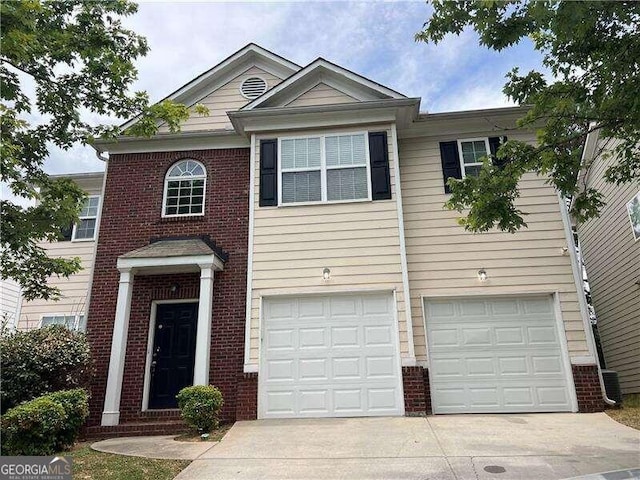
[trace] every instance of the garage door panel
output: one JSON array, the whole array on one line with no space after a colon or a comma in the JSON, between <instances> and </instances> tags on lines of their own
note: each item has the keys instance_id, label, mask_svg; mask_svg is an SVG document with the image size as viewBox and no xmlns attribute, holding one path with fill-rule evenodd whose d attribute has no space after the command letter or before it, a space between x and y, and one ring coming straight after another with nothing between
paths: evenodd
<instances>
[{"instance_id":1,"label":"garage door panel","mask_svg":"<svg viewBox=\"0 0 640 480\"><path fill-rule=\"evenodd\" d=\"M449 299L426 303L427 321L427 336L429 348L432 398L435 413L545 411L571 411L571 401L567 381L566 365L562 352L551 298L546 296L533 297L461 300Z\"/></svg>"},{"instance_id":2,"label":"garage door panel","mask_svg":"<svg viewBox=\"0 0 640 480\"><path fill-rule=\"evenodd\" d=\"M403 397L401 387L400 366L393 308L394 303L391 295L370 294L323 297L278 299L275 309L271 308L271 300L265 300L263 327L264 331L260 376L260 418L386 415L399 415L403 413ZM269 318L274 311L279 315L276 319Z\"/></svg>"}]
</instances>

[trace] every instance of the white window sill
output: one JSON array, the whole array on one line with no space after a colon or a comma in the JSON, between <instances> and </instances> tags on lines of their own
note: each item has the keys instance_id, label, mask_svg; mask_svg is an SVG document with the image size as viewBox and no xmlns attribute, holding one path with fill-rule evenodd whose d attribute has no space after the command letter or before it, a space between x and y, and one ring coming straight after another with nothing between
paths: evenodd
<instances>
[{"instance_id":1,"label":"white window sill","mask_svg":"<svg viewBox=\"0 0 640 480\"><path fill-rule=\"evenodd\" d=\"M287 203L283 203L276 206L279 207L287 207L306 206L329 205L335 204L358 203L370 202L374 201L368 198L364 198L362 199L336 200L330 201L323 201L303 202Z\"/></svg>"},{"instance_id":2,"label":"white window sill","mask_svg":"<svg viewBox=\"0 0 640 480\"><path fill-rule=\"evenodd\" d=\"M70 241L74 243L81 242L91 242L95 241L95 237L91 238L81 239L73 239Z\"/></svg>"}]
</instances>

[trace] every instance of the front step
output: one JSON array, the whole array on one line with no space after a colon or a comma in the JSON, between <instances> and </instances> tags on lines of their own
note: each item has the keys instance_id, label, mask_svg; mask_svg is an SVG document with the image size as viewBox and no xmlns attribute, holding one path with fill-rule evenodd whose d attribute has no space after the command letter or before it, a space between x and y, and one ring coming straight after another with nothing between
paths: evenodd
<instances>
[{"instance_id":1,"label":"front step","mask_svg":"<svg viewBox=\"0 0 640 480\"><path fill-rule=\"evenodd\" d=\"M85 439L92 439L112 437L139 436L170 435L176 435L184 432L188 429L182 420L170 420L168 421L157 421L153 422L149 421L134 423L125 423L113 426L93 426L85 428L81 435Z\"/></svg>"}]
</instances>

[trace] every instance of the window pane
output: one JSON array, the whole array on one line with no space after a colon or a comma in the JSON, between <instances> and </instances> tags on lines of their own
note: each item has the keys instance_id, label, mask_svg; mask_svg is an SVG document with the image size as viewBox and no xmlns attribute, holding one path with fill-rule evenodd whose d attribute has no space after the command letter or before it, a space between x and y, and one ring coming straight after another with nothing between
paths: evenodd
<instances>
[{"instance_id":1,"label":"window pane","mask_svg":"<svg viewBox=\"0 0 640 480\"><path fill-rule=\"evenodd\" d=\"M366 165L365 139L363 134L357 135L347 135L326 137L325 144L327 162L327 166L337 166Z\"/></svg>"},{"instance_id":2,"label":"window pane","mask_svg":"<svg viewBox=\"0 0 640 480\"><path fill-rule=\"evenodd\" d=\"M326 137L325 142L325 148L326 162L327 166L335 166L339 165L339 153L338 136L332 136L330 137Z\"/></svg>"},{"instance_id":3,"label":"window pane","mask_svg":"<svg viewBox=\"0 0 640 480\"><path fill-rule=\"evenodd\" d=\"M294 168L294 157L295 149L294 140L282 140L281 145L281 157L282 169L289 169Z\"/></svg>"},{"instance_id":4,"label":"window pane","mask_svg":"<svg viewBox=\"0 0 640 480\"><path fill-rule=\"evenodd\" d=\"M339 159L340 165L352 165L353 163L352 153L351 136L339 136L339 144L340 152Z\"/></svg>"},{"instance_id":5,"label":"window pane","mask_svg":"<svg viewBox=\"0 0 640 480\"><path fill-rule=\"evenodd\" d=\"M465 167L465 171L466 175L477 176L478 176L482 166L478 165L479 166L467 166Z\"/></svg>"},{"instance_id":6,"label":"window pane","mask_svg":"<svg viewBox=\"0 0 640 480\"><path fill-rule=\"evenodd\" d=\"M481 158L487 156L486 145L484 141L480 140L481 141L462 142L461 146L462 146L463 161L465 164L470 163L479 163L481 160Z\"/></svg>"},{"instance_id":7,"label":"window pane","mask_svg":"<svg viewBox=\"0 0 640 480\"><path fill-rule=\"evenodd\" d=\"M86 316L84 315L79 315L78 317L78 321L77 330L82 332L86 331Z\"/></svg>"},{"instance_id":8,"label":"window pane","mask_svg":"<svg viewBox=\"0 0 640 480\"><path fill-rule=\"evenodd\" d=\"M48 316L42 317L41 326L43 327L51 325L62 325L70 329L74 329L75 325L75 315L58 315L56 316Z\"/></svg>"},{"instance_id":9,"label":"window pane","mask_svg":"<svg viewBox=\"0 0 640 480\"><path fill-rule=\"evenodd\" d=\"M314 137L312 138L305 138L282 140L281 145L281 155L282 169L296 169L319 167L321 162L320 147L320 138Z\"/></svg>"},{"instance_id":10,"label":"window pane","mask_svg":"<svg viewBox=\"0 0 640 480\"><path fill-rule=\"evenodd\" d=\"M77 224L75 234L75 239L91 239L94 237L96 221L95 219L83 219Z\"/></svg>"},{"instance_id":11,"label":"window pane","mask_svg":"<svg viewBox=\"0 0 640 480\"><path fill-rule=\"evenodd\" d=\"M283 203L292 203L312 201L321 201L320 175L320 171L310 171L308 172L299 172L283 173L282 178L282 199Z\"/></svg>"},{"instance_id":12,"label":"window pane","mask_svg":"<svg viewBox=\"0 0 640 480\"><path fill-rule=\"evenodd\" d=\"M307 139L297 139L294 141L295 147L294 168L304 168L308 167L307 143Z\"/></svg>"},{"instance_id":13,"label":"window pane","mask_svg":"<svg viewBox=\"0 0 640 480\"><path fill-rule=\"evenodd\" d=\"M341 200L362 199L368 197L367 184L367 174L366 167L358 167L360 168L332 169L327 171L327 196L328 200Z\"/></svg>"},{"instance_id":14,"label":"window pane","mask_svg":"<svg viewBox=\"0 0 640 480\"><path fill-rule=\"evenodd\" d=\"M308 167L319 167L321 163L320 146L320 138L308 138Z\"/></svg>"},{"instance_id":15,"label":"window pane","mask_svg":"<svg viewBox=\"0 0 640 480\"><path fill-rule=\"evenodd\" d=\"M476 163L476 158L473 152L463 152L463 162L466 164L472 163Z\"/></svg>"}]
</instances>

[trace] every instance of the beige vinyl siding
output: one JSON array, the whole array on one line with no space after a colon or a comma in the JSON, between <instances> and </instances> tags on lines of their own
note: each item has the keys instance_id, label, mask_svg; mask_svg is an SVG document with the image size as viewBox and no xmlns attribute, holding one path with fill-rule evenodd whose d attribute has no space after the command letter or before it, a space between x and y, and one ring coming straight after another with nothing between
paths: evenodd
<instances>
[{"instance_id":1,"label":"beige vinyl siding","mask_svg":"<svg viewBox=\"0 0 640 480\"><path fill-rule=\"evenodd\" d=\"M23 301L20 314L18 328L23 330L40 327L41 316L63 314L68 315L86 313L86 304L95 252L95 241L62 241L41 244L51 257L70 258L78 257L81 261L82 270L66 279L65 278L51 277L49 281L49 285L58 287L61 292L61 298L57 301L39 299L30 301ZM102 185L102 176L96 176L95 178L79 180L75 181L90 195L101 195Z\"/></svg>"},{"instance_id":2,"label":"beige vinyl siding","mask_svg":"<svg viewBox=\"0 0 640 480\"><path fill-rule=\"evenodd\" d=\"M12 325L16 318L18 303L20 300L20 287L16 282L10 279L0 280L0 322L3 324Z\"/></svg>"},{"instance_id":3,"label":"beige vinyl siding","mask_svg":"<svg viewBox=\"0 0 640 480\"><path fill-rule=\"evenodd\" d=\"M277 207L259 207L259 138L275 138L277 135L265 135L257 138L255 156L255 178L252 294L251 309L251 338L250 361L255 365L258 361L260 297L284 294L339 293L363 290L396 291L397 308L402 356L406 356L408 351L405 315L405 300L402 283L399 235L395 189L394 162L390 126L361 126L358 131L387 131L388 139L392 190L393 196L391 200ZM352 128L303 133L311 135L325 133L354 132ZM331 268L331 279L328 283L322 280L323 267ZM287 132L286 136L296 135L296 132Z\"/></svg>"},{"instance_id":4,"label":"beige vinyl siding","mask_svg":"<svg viewBox=\"0 0 640 480\"><path fill-rule=\"evenodd\" d=\"M320 83L308 90L287 104L287 106L309 106L348 103L356 101L356 99L338 90L323 83Z\"/></svg>"},{"instance_id":5,"label":"beige vinyl siding","mask_svg":"<svg viewBox=\"0 0 640 480\"><path fill-rule=\"evenodd\" d=\"M182 125L182 132L189 132L203 130L232 130L232 126L226 112L236 110L247 104L250 100L244 97L240 91L240 87L243 81L252 76L258 76L264 79L267 84L267 89L271 89L281 82L281 79L255 66L239 75L201 100L197 102L206 106L209 110L209 115L203 116L196 113L191 108L191 116ZM168 133L169 129L164 125L159 128L160 133Z\"/></svg>"},{"instance_id":6,"label":"beige vinyl siding","mask_svg":"<svg viewBox=\"0 0 640 480\"><path fill-rule=\"evenodd\" d=\"M578 226L578 232L594 305L598 321L598 325L607 367L617 371L623 393L640 393L640 287L636 284L640 279L640 241L634 240L626 205L640 190L640 183L636 181L618 186L604 181L604 172L616 160L597 158L594 163L587 177L587 187L599 190L604 196L606 203L601 212L600 217ZM613 148L616 143L611 143L607 148Z\"/></svg>"},{"instance_id":7,"label":"beige vinyl siding","mask_svg":"<svg viewBox=\"0 0 640 480\"><path fill-rule=\"evenodd\" d=\"M417 360L423 362L427 360L426 353L422 297L558 292L570 355L581 356L589 354L569 255L561 252L567 244L557 196L552 188L544 184L544 180L528 173L521 182L521 197L518 201L519 208L530 214L524 219L530 227L513 234L495 231L479 234L467 233L456 221L460 214L444 209L443 205L448 197L444 191L439 142L450 138L419 137L399 140L399 149L405 233L415 348ZM479 282L476 274L480 268L486 269L489 279L484 285ZM532 137L510 132L509 138L533 141Z\"/></svg>"}]
</instances>

